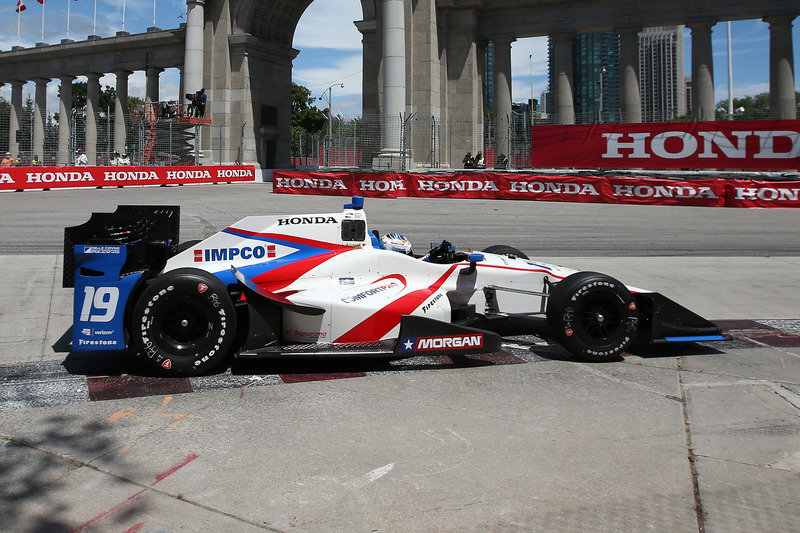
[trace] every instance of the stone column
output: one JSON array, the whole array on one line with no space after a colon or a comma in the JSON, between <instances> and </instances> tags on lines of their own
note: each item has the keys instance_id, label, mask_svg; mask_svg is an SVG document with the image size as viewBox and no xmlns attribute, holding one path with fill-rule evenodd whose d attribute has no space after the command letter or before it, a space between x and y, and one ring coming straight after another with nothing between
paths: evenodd
<instances>
[{"instance_id":1,"label":"stone column","mask_svg":"<svg viewBox=\"0 0 800 533\"><path fill-rule=\"evenodd\" d=\"M493 40L494 48L494 107L495 145L496 157L501 153L510 155L509 142L510 137L509 132L512 121L512 82L511 59L511 45L516 39L510 38Z\"/></svg>"},{"instance_id":2,"label":"stone column","mask_svg":"<svg viewBox=\"0 0 800 533\"><path fill-rule=\"evenodd\" d=\"M553 46L554 80L553 92L555 120L556 124L575 124L575 118L573 95L572 41L575 34L571 33L552 34Z\"/></svg>"},{"instance_id":3,"label":"stone column","mask_svg":"<svg viewBox=\"0 0 800 533\"><path fill-rule=\"evenodd\" d=\"M708 120L715 120L715 110L713 68L712 27L716 22L696 22L688 24L691 30L692 42L692 105L693 117L695 121Z\"/></svg>"},{"instance_id":4,"label":"stone column","mask_svg":"<svg viewBox=\"0 0 800 533\"><path fill-rule=\"evenodd\" d=\"M205 10L205 0L187 0L187 18L185 38L185 49L184 66L182 71L183 87L180 98L185 100L185 93L193 94L203 88L203 65Z\"/></svg>"},{"instance_id":5,"label":"stone column","mask_svg":"<svg viewBox=\"0 0 800 533\"><path fill-rule=\"evenodd\" d=\"M770 37L770 118L782 120L793 120L797 118L797 106L794 82L793 47L792 36L792 25L795 15L783 15L781 16L766 17L764 21L769 23Z\"/></svg>"},{"instance_id":6,"label":"stone column","mask_svg":"<svg viewBox=\"0 0 800 533\"><path fill-rule=\"evenodd\" d=\"M72 124L72 84L75 79L75 76L61 76L61 82L59 112L59 128L58 141L57 164L60 166L68 166L71 156L69 143Z\"/></svg>"},{"instance_id":7,"label":"stone column","mask_svg":"<svg viewBox=\"0 0 800 533\"><path fill-rule=\"evenodd\" d=\"M126 125L129 114L128 101L128 78L132 72L128 71L115 71L116 79L116 91L115 104L114 127L114 150L122 154L126 152L127 140L127 132Z\"/></svg>"},{"instance_id":8,"label":"stone column","mask_svg":"<svg viewBox=\"0 0 800 533\"><path fill-rule=\"evenodd\" d=\"M100 79L103 74L95 73L87 74L87 92L86 115L85 140L85 152L87 156L89 166L97 165L97 122L99 110Z\"/></svg>"},{"instance_id":9,"label":"stone column","mask_svg":"<svg viewBox=\"0 0 800 533\"><path fill-rule=\"evenodd\" d=\"M19 119L21 115L22 105L22 96L24 81L13 81L11 84L11 94L9 122L9 146L8 150L15 158L19 153L19 144L17 138L17 131L19 131Z\"/></svg>"},{"instance_id":10,"label":"stone column","mask_svg":"<svg viewBox=\"0 0 800 533\"><path fill-rule=\"evenodd\" d=\"M154 120L157 118L158 108L158 104L160 97L159 88L160 75L165 69L149 67L146 72L146 93L145 97L146 105L146 116L147 120Z\"/></svg>"},{"instance_id":11,"label":"stone column","mask_svg":"<svg viewBox=\"0 0 800 533\"><path fill-rule=\"evenodd\" d=\"M34 81L36 85L35 94L34 113L33 136L33 143L31 157L37 156L41 162L44 155L44 131L46 116L47 85L51 79L38 79Z\"/></svg>"},{"instance_id":12,"label":"stone column","mask_svg":"<svg viewBox=\"0 0 800 533\"><path fill-rule=\"evenodd\" d=\"M406 81L405 30L405 11L403 0L383 0L383 80L382 84L383 100L381 115L382 133L382 152L398 152L401 147L401 140L400 121L405 112Z\"/></svg>"},{"instance_id":13,"label":"stone column","mask_svg":"<svg viewBox=\"0 0 800 533\"><path fill-rule=\"evenodd\" d=\"M624 28L616 30L620 37L620 91L621 123L640 123L642 119L639 58L639 41L638 36L642 28L636 27L634 28Z\"/></svg>"}]
</instances>

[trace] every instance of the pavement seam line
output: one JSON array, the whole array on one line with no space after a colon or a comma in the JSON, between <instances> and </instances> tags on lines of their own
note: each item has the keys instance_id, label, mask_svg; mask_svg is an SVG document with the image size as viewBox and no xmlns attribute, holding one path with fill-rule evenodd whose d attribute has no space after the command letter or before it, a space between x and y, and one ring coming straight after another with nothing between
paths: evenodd
<instances>
[{"instance_id":1,"label":"pavement seam line","mask_svg":"<svg viewBox=\"0 0 800 533\"><path fill-rule=\"evenodd\" d=\"M689 417L688 408L686 397L686 388L683 381L682 358L677 356L677 375L680 394L680 400L684 422L685 434L685 442L687 450L687 457L689 464L693 490L694 504L698 530L698 533L705 533L705 511L702 504L697 466L697 457L694 452L694 448L692 443L691 422Z\"/></svg>"},{"instance_id":2,"label":"pavement seam line","mask_svg":"<svg viewBox=\"0 0 800 533\"><path fill-rule=\"evenodd\" d=\"M155 487L106 470L96 465L68 457L59 453L48 450L29 442L7 435L3 435L3 439L17 445L22 446L65 462L74 468L86 467L98 473L135 486L145 491L168 497L203 509L213 513L228 517L237 521L244 523L275 533L286 533L285 531L252 521L204 504L190 500L180 494L174 494Z\"/></svg>"},{"instance_id":3,"label":"pavement seam line","mask_svg":"<svg viewBox=\"0 0 800 533\"><path fill-rule=\"evenodd\" d=\"M58 277L58 256L56 256L53 266L52 273L53 271L50 293L48 315L45 326L45 333L42 341L41 350L41 360L44 360L47 340L50 328L51 317L53 316L53 311L55 288Z\"/></svg>"}]
</instances>

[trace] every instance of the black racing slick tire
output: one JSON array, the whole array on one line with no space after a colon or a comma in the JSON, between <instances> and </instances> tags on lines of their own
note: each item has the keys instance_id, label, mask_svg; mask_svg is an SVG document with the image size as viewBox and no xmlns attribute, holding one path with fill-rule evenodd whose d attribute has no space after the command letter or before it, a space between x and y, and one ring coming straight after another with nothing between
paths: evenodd
<instances>
[{"instance_id":1,"label":"black racing slick tire","mask_svg":"<svg viewBox=\"0 0 800 533\"><path fill-rule=\"evenodd\" d=\"M508 256L523 259L529 259L529 257L525 254L519 250L513 247L505 245L492 245L482 250L482 252Z\"/></svg>"},{"instance_id":2,"label":"black racing slick tire","mask_svg":"<svg viewBox=\"0 0 800 533\"><path fill-rule=\"evenodd\" d=\"M231 349L236 335L237 319L234 305L224 285L218 278L202 270L188 268L176 270L154 278L143 291L132 310L130 332L131 346L136 349L148 364L161 374L171 376L187 376L200 374L218 365Z\"/></svg>"},{"instance_id":3,"label":"black racing slick tire","mask_svg":"<svg viewBox=\"0 0 800 533\"><path fill-rule=\"evenodd\" d=\"M606 275L594 272L578 272L567 277L555 285L549 296L546 313L549 327L558 342L568 350L581 359L592 362L605 362L619 359L620 355L634 339L638 324L638 312L634 297L621 282Z\"/></svg>"}]
</instances>

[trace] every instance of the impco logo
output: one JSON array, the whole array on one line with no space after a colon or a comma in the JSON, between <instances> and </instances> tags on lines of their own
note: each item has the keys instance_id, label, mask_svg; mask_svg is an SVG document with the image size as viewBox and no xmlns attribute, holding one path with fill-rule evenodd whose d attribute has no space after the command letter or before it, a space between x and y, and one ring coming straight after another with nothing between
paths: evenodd
<instances>
[{"instance_id":1,"label":"impco logo","mask_svg":"<svg viewBox=\"0 0 800 533\"><path fill-rule=\"evenodd\" d=\"M357 293L351 296L341 298L341 301L345 303L354 303L365 299L393 288L401 287L402 285L397 281L391 281L391 282L381 285L374 286L374 287Z\"/></svg>"},{"instance_id":2,"label":"impco logo","mask_svg":"<svg viewBox=\"0 0 800 533\"><path fill-rule=\"evenodd\" d=\"M206 262L225 261L259 259L270 259L276 257L276 245L263 246L257 245L255 246L247 246L239 248L199 249L194 250L194 262Z\"/></svg>"},{"instance_id":3,"label":"impco logo","mask_svg":"<svg viewBox=\"0 0 800 533\"><path fill-rule=\"evenodd\" d=\"M719 197L710 187L706 186L680 185L651 185L647 184L633 185L627 185L615 184L613 187L614 191L612 196L619 197L656 198L701 198L718 199Z\"/></svg>"},{"instance_id":4,"label":"impco logo","mask_svg":"<svg viewBox=\"0 0 800 533\"><path fill-rule=\"evenodd\" d=\"M278 220L278 226L293 225L320 224L336 224L337 222L336 218L332 216L297 216L299 217L282 218Z\"/></svg>"},{"instance_id":5,"label":"impco logo","mask_svg":"<svg viewBox=\"0 0 800 533\"><path fill-rule=\"evenodd\" d=\"M284 177L275 177L275 187L280 188L307 189L349 190L341 179L317 178L304 178L296 177L292 178Z\"/></svg>"},{"instance_id":6,"label":"impco logo","mask_svg":"<svg viewBox=\"0 0 800 533\"><path fill-rule=\"evenodd\" d=\"M419 190L433 192L491 191L499 192L497 185L491 180L421 180L417 181Z\"/></svg>"},{"instance_id":7,"label":"impco logo","mask_svg":"<svg viewBox=\"0 0 800 533\"><path fill-rule=\"evenodd\" d=\"M584 195L599 196L600 194L593 184L585 183L581 184L577 183L548 182L534 181L527 182L523 181L511 181L509 191L516 192L539 194L547 194Z\"/></svg>"},{"instance_id":8,"label":"impco logo","mask_svg":"<svg viewBox=\"0 0 800 533\"><path fill-rule=\"evenodd\" d=\"M440 336L436 337L403 338L402 342L402 352L423 351L431 351L475 348L479 348L483 346L483 334L470 334L468 335Z\"/></svg>"}]
</instances>

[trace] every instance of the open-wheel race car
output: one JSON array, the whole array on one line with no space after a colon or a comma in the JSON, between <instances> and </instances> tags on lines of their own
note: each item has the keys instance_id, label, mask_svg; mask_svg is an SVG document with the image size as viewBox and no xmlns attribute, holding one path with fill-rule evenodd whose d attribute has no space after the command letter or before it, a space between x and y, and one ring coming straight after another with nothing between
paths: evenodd
<instances>
[{"instance_id":1,"label":"open-wheel race car","mask_svg":"<svg viewBox=\"0 0 800 533\"><path fill-rule=\"evenodd\" d=\"M602 273L574 270L529 259L523 252L500 244L476 253L458 250L446 240L432 246L424 256L414 255L401 234L380 235L369 230L362 197L354 197L342 212L288 216L250 216L199 242L179 244L179 208L175 206L119 206L114 213L94 213L87 223L65 229L64 287L74 287L72 351L136 351L164 375L192 375L208 371L230 354L243 358L309 356L386 357L399 359L420 355L467 355L499 351L510 323L541 329L578 358L595 362L615 360L635 340L653 343L723 340L719 327L656 292L630 287Z\"/></svg>"}]
</instances>

